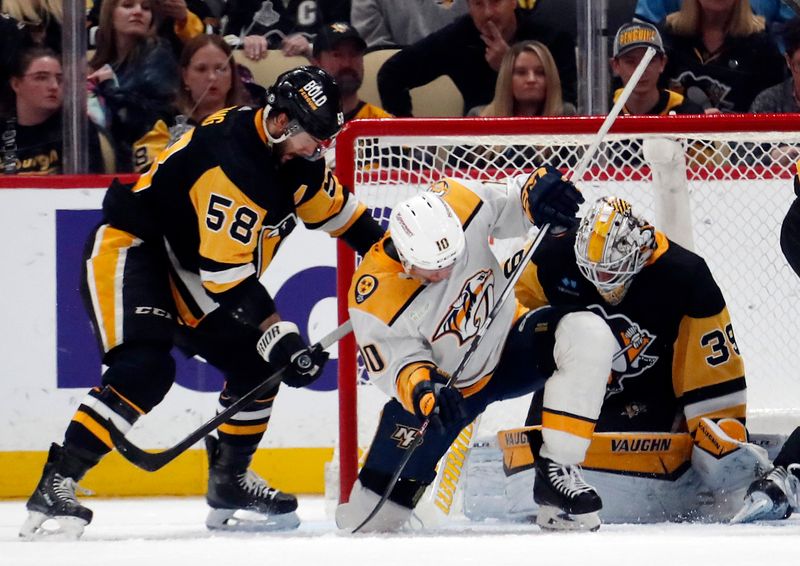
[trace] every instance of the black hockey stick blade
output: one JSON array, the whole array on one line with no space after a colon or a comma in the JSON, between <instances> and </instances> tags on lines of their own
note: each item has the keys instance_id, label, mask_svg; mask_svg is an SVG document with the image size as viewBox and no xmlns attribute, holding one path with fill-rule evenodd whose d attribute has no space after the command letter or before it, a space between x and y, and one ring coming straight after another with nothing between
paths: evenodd
<instances>
[{"instance_id":1,"label":"black hockey stick blade","mask_svg":"<svg viewBox=\"0 0 800 566\"><path fill-rule=\"evenodd\" d=\"M147 452L126 439L123 433L107 418L105 425L110 434L112 442L122 456L141 469L151 472L160 469L172 461L209 433L214 430L267 391L279 385L289 366L284 366L272 374L264 381L221 412L217 414L172 447L160 452ZM347 321L322 339L311 348L325 349L349 333L352 329L351 321Z\"/></svg>"}]
</instances>

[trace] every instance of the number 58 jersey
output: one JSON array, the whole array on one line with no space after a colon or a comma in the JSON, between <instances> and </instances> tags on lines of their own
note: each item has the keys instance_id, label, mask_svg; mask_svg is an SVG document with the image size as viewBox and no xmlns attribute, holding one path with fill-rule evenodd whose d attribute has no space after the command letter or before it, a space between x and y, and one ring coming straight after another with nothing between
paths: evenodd
<instances>
[{"instance_id":1,"label":"number 58 jersey","mask_svg":"<svg viewBox=\"0 0 800 566\"><path fill-rule=\"evenodd\" d=\"M275 307L258 280L299 220L312 229L321 229L336 237L342 236L356 249L365 250L380 236L381 230L366 212L366 208L344 190L322 160L312 162L299 157L282 161L267 137L262 109L232 107L215 113L160 154L131 190L109 190L104 206L107 222L143 239L163 242L169 263L173 290L179 313L185 323L192 325L220 304L246 305L266 318ZM244 297L257 297L248 303Z\"/></svg>"}]
</instances>

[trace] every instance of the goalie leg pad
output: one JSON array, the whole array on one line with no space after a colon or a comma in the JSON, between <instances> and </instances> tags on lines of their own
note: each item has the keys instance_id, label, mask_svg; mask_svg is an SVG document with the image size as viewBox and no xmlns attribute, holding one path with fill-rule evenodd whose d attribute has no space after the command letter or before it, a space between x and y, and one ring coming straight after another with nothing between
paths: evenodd
<instances>
[{"instance_id":1,"label":"goalie leg pad","mask_svg":"<svg viewBox=\"0 0 800 566\"><path fill-rule=\"evenodd\" d=\"M349 502L338 505L335 514L336 526L341 529L351 531L361 524L372 511L381 499L381 495L363 486L358 479L351 490ZM391 501L387 500L376 515L365 525L358 532L393 532L402 529L412 515L412 509Z\"/></svg>"},{"instance_id":2,"label":"goalie leg pad","mask_svg":"<svg viewBox=\"0 0 800 566\"><path fill-rule=\"evenodd\" d=\"M594 424L600 413L617 341L603 319L587 310L566 314L558 324L555 335L554 357L557 369L547 381L544 388L543 433L544 442L540 455L562 464L577 464L584 460L594 429Z\"/></svg>"}]
</instances>

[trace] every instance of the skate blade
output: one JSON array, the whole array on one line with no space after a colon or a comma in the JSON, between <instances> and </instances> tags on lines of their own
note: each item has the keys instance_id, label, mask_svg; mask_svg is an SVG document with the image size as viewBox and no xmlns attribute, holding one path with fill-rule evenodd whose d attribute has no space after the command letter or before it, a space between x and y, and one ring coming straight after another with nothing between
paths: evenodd
<instances>
[{"instance_id":1,"label":"skate blade","mask_svg":"<svg viewBox=\"0 0 800 566\"><path fill-rule=\"evenodd\" d=\"M592 532L597 531L600 527L601 523L598 512L575 515L567 513L558 508L547 506L540 506L536 518L536 524L543 530L553 532L582 532L587 531Z\"/></svg>"},{"instance_id":2,"label":"skate blade","mask_svg":"<svg viewBox=\"0 0 800 566\"><path fill-rule=\"evenodd\" d=\"M76 540L81 537L88 522L83 519L71 516L56 516L52 517L40 512L30 511L28 517L22 526L19 533L19 537L24 540Z\"/></svg>"},{"instance_id":3,"label":"skate blade","mask_svg":"<svg viewBox=\"0 0 800 566\"><path fill-rule=\"evenodd\" d=\"M211 509L206 520L207 529L213 530L247 532L261 532L296 529L300 524L300 519L294 512L277 515L266 515L253 511L238 509Z\"/></svg>"},{"instance_id":4,"label":"skate blade","mask_svg":"<svg viewBox=\"0 0 800 566\"><path fill-rule=\"evenodd\" d=\"M762 492L756 491L745 498L744 506L740 509L730 521L731 524L735 524L746 523L761 520L778 520L784 518L786 511L786 505L775 506L774 503L769 496Z\"/></svg>"}]
</instances>

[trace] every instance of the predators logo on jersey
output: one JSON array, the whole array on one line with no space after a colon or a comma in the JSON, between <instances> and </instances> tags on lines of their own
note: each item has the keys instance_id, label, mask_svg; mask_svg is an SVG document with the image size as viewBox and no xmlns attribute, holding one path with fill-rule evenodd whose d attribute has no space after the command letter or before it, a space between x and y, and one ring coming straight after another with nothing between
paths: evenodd
<instances>
[{"instance_id":1,"label":"predators logo on jersey","mask_svg":"<svg viewBox=\"0 0 800 566\"><path fill-rule=\"evenodd\" d=\"M357 304L363 303L368 297L374 293L378 286L378 281L374 276L366 274L362 276L357 282L355 286L355 300Z\"/></svg>"},{"instance_id":2,"label":"predators logo on jersey","mask_svg":"<svg viewBox=\"0 0 800 566\"><path fill-rule=\"evenodd\" d=\"M601 305L592 305L588 308L605 319L620 345L620 349L615 356L612 366L612 376L607 389L606 398L620 392L624 389L624 380L628 378L638 376L654 365L659 360L658 356L646 355L647 351L658 337L642 327L623 314L607 314Z\"/></svg>"},{"instance_id":3,"label":"predators logo on jersey","mask_svg":"<svg viewBox=\"0 0 800 566\"><path fill-rule=\"evenodd\" d=\"M457 299L451 305L440 323L436 332L432 339L434 341L450 332L456 335L460 346L474 337L486 319L494 304L494 273L490 270L482 270L468 279L464 285Z\"/></svg>"}]
</instances>

